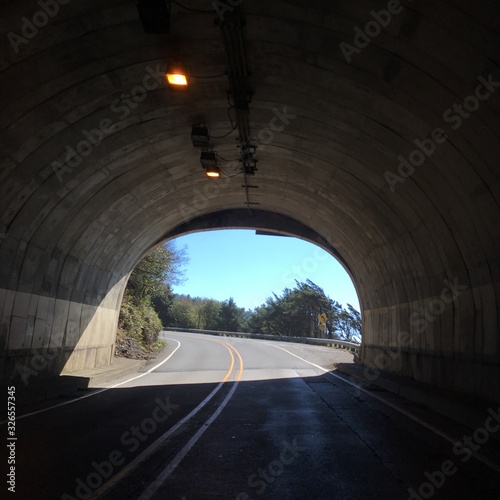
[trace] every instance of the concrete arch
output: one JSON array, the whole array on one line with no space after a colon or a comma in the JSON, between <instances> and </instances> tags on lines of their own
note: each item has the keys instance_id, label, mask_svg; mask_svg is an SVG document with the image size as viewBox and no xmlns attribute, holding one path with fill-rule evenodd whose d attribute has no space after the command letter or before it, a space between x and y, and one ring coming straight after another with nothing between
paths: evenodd
<instances>
[{"instance_id":1,"label":"concrete arch","mask_svg":"<svg viewBox=\"0 0 500 500\"><path fill-rule=\"evenodd\" d=\"M278 235L295 237L316 245L329 253L340 262L348 274L352 277L352 272L347 263L337 251L333 245L324 239L317 233L301 223L283 214L269 212L257 209L233 209L216 212L208 213L186 222L172 229L169 233L165 235L165 239L170 239L196 232L211 230L232 229L252 229Z\"/></svg>"},{"instance_id":2,"label":"concrete arch","mask_svg":"<svg viewBox=\"0 0 500 500\"><path fill-rule=\"evenodd\" d=\"M442 387L498 400L500 396L499 297L500 256L499 199L500 108L498 43L500 12L497 0L390 3L394 11L386 25L361 48L354 40L374 18L373 12L389 9L387 2L338 1L319 0L315 2L255 0L244 5L248 59L254 95L250 108L250 129L258 147L259 167L249 199L260 210L289 217L320 236L339 253L358 285L365 330L363 362L374 365L379 354L396 345L401 332L409 332L411 340L390 370ZM199 152L190 145L191 125L206 121L215 137L231 130L227 107L227 79L223 76L194 80L189 94L169 93L162 76L167 61L183 59L200 75L219 75L227 69L220 33L212 14L191 12L174 5L170 35L145 35L133 4L119 0L105 4L80 0L34 4L24 0L10 3L3 17L0 86L2 99L0 181L0 281L2 372L8 379L19 366L29 366L33 356L53 348L56 353L46 372L71 371L108 362L112 353L117 314L127 276L144 253L173 229L207 213L244 209L247 201L240 176L235 177L215 195L197 199L207 186L199 165ZM422 164L390 189L385 172L398 174L398 165L433 139L435 148ZM232 159L238 156L233 135L214 143L221 157ZM476 111L454 111L479 89L481 97ZM46 21L29 30L43 4L54 6ZM189 7L206 11L208 2L196 0ZM438 144L437 128L447 133L447 140ZM347 57L344 43L356 49ZM453 297L441 310L442 300Z\"/></svg>"}]
</instances>

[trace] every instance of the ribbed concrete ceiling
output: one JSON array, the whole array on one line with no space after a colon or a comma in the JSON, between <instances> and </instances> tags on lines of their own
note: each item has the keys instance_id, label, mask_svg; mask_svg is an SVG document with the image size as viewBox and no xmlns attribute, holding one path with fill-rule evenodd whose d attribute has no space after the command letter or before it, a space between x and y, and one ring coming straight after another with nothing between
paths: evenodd
<instances>
[{"instance_id":1,"label":"ribbed concrete ceiling","mask_svg":"<svg viewBox=\"0 0 500 500\"><path fill-rule=\"evenodd\" d=\"M250 108L250 130L258 145L258 175L249 179L251 208L285 215L310 228L336 249L348 266L357 285L364 314L366 353L392 344L398 331L411 329L409 314L443 291L445 278L465 285L460 306L439 317L412 348L429 356L489 367L474 380L498 372L500 353L498 334L500 255L499 205L500 89L490 82L490 94L457 128L456 111L443 117L444 112L473 94L481 81L500 82L500 5L497 0L410 1L394 2L310 0L278 1L248 0L241 3L246 21L247 55L254 95ZM221 34L213 13L196 13L172 4L172 27L170 35L145 35L133 1L73 1L61 6L33 38L12 47L7 34L22 34L23 15L31 21L41 5L24 1L8 2L2 13L2 46L0 84L3 107L0 117L2 160L0 178L1 232L5 235L0 249L1 289L95 305L131 270L145 252L178 226L205 214L248 207L242 176L221 179L219 186L209 185L199 164L199 151L191 146L190 133L193 123L206 122L214 136L223 136L232 129L228 114L228 77L193 78L189 94L170 93L161 75L169 61L182 60L190 65L194 76L222 75L227 68ZM390 188L385 172L398 173L398 164L416 150L415 140L429 139L438 127L449 136L409 177ZM387 26L347 60L340 43L355 45L353 36L375 18L369 11L389 8L396 10ZM213 142L220 156L232 160L238 157L236 132ZM84 158L67 162L69 148L78 149L88 132L100 127L99 144L83 150ZM429 375L413 364L405 373L435 382L439 362L430 361ZM14 335L11 323L14 313L5 306L2 320L5 343ZM193 9L211 10L211 1L182 1ZM233 174L235 167L222 162L222 167Z\"/></svg>"}]
</instances>

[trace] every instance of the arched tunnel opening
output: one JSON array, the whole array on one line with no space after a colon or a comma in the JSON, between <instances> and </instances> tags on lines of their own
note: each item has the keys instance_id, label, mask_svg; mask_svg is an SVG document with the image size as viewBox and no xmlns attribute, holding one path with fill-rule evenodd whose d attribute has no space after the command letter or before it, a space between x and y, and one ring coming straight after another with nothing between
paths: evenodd
<instances>
[{"instance_id":1,"label":"arched tunnel opening","mask_svg":"<svg viewBox=\"0 0 500 500\"><path fill-rule=\"evenodd\" d=\"M361 343L362 332L359 299L351 275L335 256L330 245L326 251L320 236L288 217L259 211L235 210L203 216L174 230L175 237L171 240L175 262L183 262L178 266L174 266L172 276L162 298L153 299L166 327L175 328L236 331L257 334L271 333L287 337L315 337ZM224 326L212 318L213 311L229 300L238 308L238 320ZM291 315L286 322L272 316L282 317L280 311L283 306L295 314L296 325ZM210 319L206 316L210 310Z\"/></svg>"},{"instance_id":2,"label":"arched tunnel opening","mask_svg":"<svg viewBox=\"0 0 500 500\"><path fill-rule=\"evenodd\" d=\"M223 16L207 13L206 2L198 0L188 9L172 3L167 34L147 34L134 6L118 0L105 5L75 0L48 13L26 0L10 4L4 15L0 86L3 104L0 175L0 279L2 379L13 380L38 357L51 352L37 378L109 364L123 291L131 270L153 245L204 224L222 227L252 227L291 234L319 244L342 262L356 284L363 315L364 335L361 362L372 367L393 348L401 351L397 364L381 368L431 385L490 400L500 400L499 292L500 268L499 183L498 2L463 0L432 5L404 2L392 5L388 26L377 25L371 13L388 9L383 1L368 7L359 2L279 2L271 8L264 0L230 8ZM210 185L200 164L200 149L192 145L192 127L206 124L223 176ZM172 92L164 78L169 64L181 61L191 70L189 92ZM234 34L221 29L238 12ZM245 67L234 52L243 42Z\"/></svg>"}]
</instances>

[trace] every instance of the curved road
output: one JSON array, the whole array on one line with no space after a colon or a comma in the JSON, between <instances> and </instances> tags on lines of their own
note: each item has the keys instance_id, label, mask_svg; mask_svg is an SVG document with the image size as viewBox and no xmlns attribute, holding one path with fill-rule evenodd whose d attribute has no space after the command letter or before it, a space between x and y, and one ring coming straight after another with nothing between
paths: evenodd
<instances>
[{"instance_id":1,"label":"curved road","mask_svg":"<svg viewBox=\"0 0 500 500\"><path fill-rule=\"evenodd\" d=\"M381 400L380 395L358 390L352 383L330 370L333 362L348 361L351 355L324 347L168 332L166 353L145 368L148 372L116 382L105 390L93 389L76 401L57 401L53 406L17 420L17 481L15 498L42 500L100 499L109 500L295 499L299 500L332 499L403 499L434 498L475 500L500 498L499 472L470 456L453 451L453 444L428 428L429 424L461 438L465 430L419 407L385 394L392 407ZM395 404L416 417L411 418L394 408Z\"/></svg>"}]
</instances>

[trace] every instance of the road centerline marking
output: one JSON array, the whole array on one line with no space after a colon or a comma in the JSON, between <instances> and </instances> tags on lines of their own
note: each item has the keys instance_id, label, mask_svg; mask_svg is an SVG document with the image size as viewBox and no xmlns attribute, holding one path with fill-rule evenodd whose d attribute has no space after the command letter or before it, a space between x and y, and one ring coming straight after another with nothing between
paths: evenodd
<instances>
[{"instance_id":1,"label":"road centerline marking","mask_svg":"<svg viewBox=\"0 0 500 500\"><path fill-rule=\"evenodd\" d=\"M187 415L157 439L122 469L99 488L89 497L89 500L94 500L99 498L115 486L125 477L129 474L145 461L167 440L180 428L202 410L227 382L234 369L235 361L231 348L236 352L240 362L240 367L235 385L231 389L229 393L214 413L200 428L195 434L181 450L178 455L191 443L190 445L171 470L169 474L175 469L207 428L214 421L231 398L241 377L243 369L243 361L240 355L234 347L219 341L208 339L201 340L209 340L225 347L229 352L231 356L231 360L230 367L221 381L204 400ZM177 455L170 464L169 466L177 459Z\"/></svg>"},{"instance_id":2,"label":"road centerline marking","mask_svg":"<svg viewBox=\"0 0 500 500\"><path fill-rule=\"evenodd\" d=\"M238 357L240 366L234 384L231 389L217 409L200 427L198 430L184 446L169 464L157 477L140 496L137 500L150 500L154 494L158 491L168 478L174 471L210 426L220 414L231 399L241 379L243 371L243 360L237 349L233 346L229 345L234 351Z\"/></svg>"}]
</instances>

